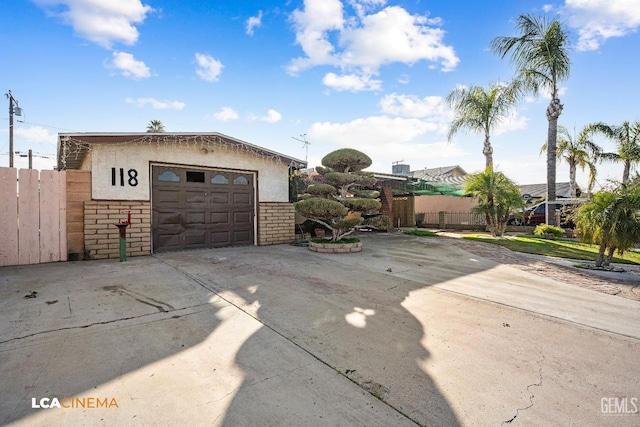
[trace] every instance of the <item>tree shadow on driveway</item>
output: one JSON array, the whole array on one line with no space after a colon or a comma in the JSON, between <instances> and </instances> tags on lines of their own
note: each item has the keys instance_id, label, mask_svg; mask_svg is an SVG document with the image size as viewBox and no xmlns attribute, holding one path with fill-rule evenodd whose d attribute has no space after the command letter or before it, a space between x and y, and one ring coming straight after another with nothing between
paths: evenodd
<instances>
[{"instance_id":1,"label":"tree shadow on driveway","mask_svg":"<svg viewBox=\"0 0 640 427\"><path fill-rule=\"evenodd\" d=\"M460 425L454 409L425 368L432 356L425 344L429 331L402 305L412 292L446 280L479 271L478 265L460 263L454 270L443 265L436 249L414 239L402 239L402 247L392 236L365 240L364 253L342 256L322 255L291 246L229 248L183 252L133 259L125 263L95 261L0 269L2 327L0 354L3 377L0 394L7 397L0 404L0 423L21 422L44 425L60 422L94 424L101 420L120 425L194 423L235 425L292 423L325 424L330 416L347 424L388 420L390 410L398 416L396 426L408 421L439 425ZM117 397L119 408L49 412L31 408L32 397ZM23 299L31 289L40 292L35 299ZM374 396L389 406L377 405ZM327 414L327 408L335 407L335 414ZM326 376L330 367L336 375Z\"/></svg>"},{"instance_id":2,"label":"tree shadow on driveway","mask_svg":"<svg viewBox=\"0 0 640 427\"><path fill-rule=\"evenodd\" d=\"M365 240L365 249L361 254L325 255L310 252L303 248L280 246L272 248L265 254L262 248L225 249L216 251L215 267L182 254L166 261L186 271L218 292L221 296L260 320L263 324L360 386L362 390L382 400L411 421L427 425L461 425L454 409L425 369L431 356L425 344L428 332L423 326L403 305L410 292L481 269L478 265L459 263L455 270L439 264L439 255L432 255L423 241L403 239L404 245L398 247L398 242L378 237ZM276 381L268 382L251 368L264 362L261 347L266 344L254 335L245 342L236 356L236 364L246 375L245 382L235 395L225 418L225 425L245 425L259 421L254 411L246 411L250 406L261 405L264 415L293 412L301 397L288 395L286 389ZM278 423L278 419L262 419L267 423Z\"/></svg>"}]
</instances>

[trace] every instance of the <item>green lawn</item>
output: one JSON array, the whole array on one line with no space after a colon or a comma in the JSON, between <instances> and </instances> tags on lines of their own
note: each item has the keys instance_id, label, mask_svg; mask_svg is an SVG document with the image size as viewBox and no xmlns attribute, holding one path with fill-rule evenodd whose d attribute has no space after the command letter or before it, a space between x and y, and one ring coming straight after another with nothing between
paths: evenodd
<instances>
[{"instance_id":1,"label":"green lawn","mask_svg":"<svg viewBox=\"0 0 640 427\"><path fill-rule=\"evenodd\" d=\"M595 261L598 249L597 246L581 243L575 240L569 239L550 240L537 237L532 235L512 236L507 236L502 239L493 238L488 234L480 234L470 234L462 237L466 239L494 244L502 246L516 252L520 252L541 255L582 260ZM637 250L630 250L625 252L623 257L615 255L612 262L616 263L633 264L640 264L640 252Z\"/></svg>"},{"instance_id":2,"label":"green lawn","mask_svg":"<svg viewBox=\"0 0 640 427\"><path fill-rule=\"evenodd\" d=\"M427 230L423 230L415 229L410 231L405 231L404 234L412 235L416 236L425 237L436 237L439 235L435 233Z\"/></svg>"}]
</instances>

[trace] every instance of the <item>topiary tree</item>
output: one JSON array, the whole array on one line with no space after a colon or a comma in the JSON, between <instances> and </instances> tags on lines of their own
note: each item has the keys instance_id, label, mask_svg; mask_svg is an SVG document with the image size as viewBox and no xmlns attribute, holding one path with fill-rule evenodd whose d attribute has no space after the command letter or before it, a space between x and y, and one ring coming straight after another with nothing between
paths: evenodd
<instances>
[{"instance_id":1,"label":"topiary tree","mask_svg":"<svg viewBox=\"0 0 640 427\"><path fill-rule=\"evenodd\" d=\"M336 188L328 184L318 183L316 184L311 184L306 188L307 193L313 196L320 197L328 198L329 197L336 192Z\"/></svg>"},{"instance_id":2,"label":"topiary tree","mask_svg":"<svg viewBox=\"0 0 640 427\"><path fill-rule=\"evenodd\" d=\"M317 167L316 170L320 176L319 182L309 185L305 199L296 204L296 210L305 217L324 226L332 231L331 241L337 241L354 231L359 227L366 226L377 229L387 229L391 227L391 221L387 216L378 214L382 203L374 198L361 196L379 196L379 192L370 190L362 190L362 187L369 187L375 184L376 180L372 173L362 171L371 165L371 159L365 154L353 149L340 149L326 155L322 160L323 167ZM353 197L356 192L361 197Z\"/></svg>"},{"instance_id":3,"label":"topiary tree","mask_svg":"<svg viewBox=\"0 0 640 427\"><path fill-rule=\"evenodd\" d=\"M372 161L366 154L354 149L345 148L345 149L336 150L326 155L321 162L323 166L330 168L336 171L345 173L354 172L359 172L365 169L371 165Z\"/></svg>"}]
</instances>

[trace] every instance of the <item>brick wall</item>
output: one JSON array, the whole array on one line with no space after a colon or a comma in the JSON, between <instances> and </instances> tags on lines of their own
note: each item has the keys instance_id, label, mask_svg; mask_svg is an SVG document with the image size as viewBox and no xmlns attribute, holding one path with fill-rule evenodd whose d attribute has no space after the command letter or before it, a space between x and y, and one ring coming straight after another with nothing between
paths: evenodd
<instances>
[{"instance_id":1,"label":"brick wall","mask_svg":"<svg viewBox=\"0 0 640 427\"><path fill-rule=\"evenodd\" d=\"M91 200L91 171L86 171L66 170L66 190L67 208L66 212L67 230L67 259L71 261L84 259L84 203Z\"/></svg>"},{"instance_id":2,"label":"brick wall","mask_svg":"<svg viewBox=\"0 0 640 427\"><path fill-rule=\"evenodd\" d=\"M380 213L389 217L394 222L393 209L393 191L391 185L387 183L382 183L382 190L380 195L380 199L382 204L380 211ZM392 225L395 226L395 221Z\"/></svg>"},{"instance_id":3,"label":"brick wall","mask_svg":"<svg viewBox=\"0 0 640 427\"><path fill-rule=\"evenodd\" d=\"M259 222L258 225L258 245L267 245L287 243L295 241L295 210L293 204L289 203L264 202L259 204L258 211Z\"/></svg>"},{"instance_id":4,"label":"brick wall","mask_svg":"<svg viewBox=\"0 0 640 427\"><path fill-rule=\"evenodd\" d=\"M127 236L126 249L127 257L147 255L151 254L151 222L150 203L142 201L86 201L84 205L84 237L85 259L96 259L119 258L119 230L114 224L127 219L127 211L131 211L131 224L127 229Z\"/></svg>"}]
</instances>

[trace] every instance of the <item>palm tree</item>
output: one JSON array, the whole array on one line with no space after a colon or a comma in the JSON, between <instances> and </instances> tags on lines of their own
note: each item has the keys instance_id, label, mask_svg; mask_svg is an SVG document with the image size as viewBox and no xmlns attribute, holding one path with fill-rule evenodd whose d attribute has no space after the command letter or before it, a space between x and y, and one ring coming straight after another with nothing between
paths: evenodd
<instances>
[{"instance_id":1,"label":"palm tree","mask_svg":"<svg viewBox=\"0 0 640 427\"><path fill-rule=\"evenodd\" d=\"M484 214L490 233L495 237L502 237L506 229L507 221L510 213L519 208L524 208L524 203L521 197L519 187L501 172L494 172L491 167L487 167L484 172L475 173L468 176L465 181L464 188L465 192L478 200L478 206L473 208L473 212L479 214Z\"/></svg>"},{"instance_id":2,"label":"palm tree","mask_svg":"<svg viewBox=\"0 0 640 427\"><path fill-rule=\"evenodd\" d=\"M546 110L548 122L547 147L547 200L556 200L556 158L557 124L563 108L559 98L559 84L570 76L570 62L568 53L569 33L557 20L550 20L545 17L534 17L530 15L520 15L516 26L521 36L509 37L496 37L491 41L490 48L503 58L511 52L511 62L515 65L517 77L523 80L530 90L536 95L541 89L547 91L551 96L551 100ZM546 213L548 224L555 224L553 205Z\"/></svg>"},{"instance_id":3,"label":"palm tree","mask_svg":"<svg viewBox=\"0 0 640 427\"><path fill-rule=\"evenodd\" d=\"M571 197L577 197L576 171L579 166L584 171L588 166L589 172L588 196L590 196L594 185L597 172L595 165L595 161L601 153L601 148L590 140L588 128L584 128L576 138L568 131L566 127L559 125L558 130L559 137L556 149L557 160L565 159L569 166L570 189ZM542 151L547 151L547 144L542 145Z\"/></svg>"},{"instance_id":4,"label":"palm tree","mask_svg":"<svg viewBox=\"0 0 640 427\"><path fill-rule=\"evenodd\" d=\"M596 267L605 267L609 265L616 250L620 254L640 242L640 187L623 184L612 191L602 191L595 194L590 202L580 207L576 214L576 222L578 233L582 241L597 244L599 249L596 261Z\"/></svg>"},{"instance_id":5,"label":"palm tree","mask_svg":"<svg viewBox=\"0 0 640 427\"><path fill-rule=\"evenodd\" d=\"M509 114L520 95L521 83L516 81L510 84L492 83L486 88L478 86L464 87L458 87L451 91L446 99L454 111L454 118L449 128L448 137L449 142L457 132L464 128L479 133L484 132L484 144L483 153L486 159L486 167L493 168L493 149L490 142L490 131Z\"/></svg>"},{"instance_id":6,"label":"palm tree","mask_svg":"<svg viewBox=\"0 0 640 427\"><path fill-rule=\"evenodd\" d=\"M598 245L599 249L595 265L598 267L602 267L606 250L609 246L611 241L610 228L610 218L608 214L610 208L615 200L615 193L602 191L593 195L590 202L580 207L576 213L576 221L577 231L581 241Z\"/></svg>"},{"instance_id":7,"label":"palm tree","mask_svg":"<svg viewBox=\"0 0 640 427\"><path fill-rule=\"evenodd\" d=\"M161 133L165 132L164 126L162 122L159 120L151 120L147 126L146 131L146 132L151 133Z\"/></svg>"},{"instance_id":8,"label":"palm tree","mask_svg":"<svg viewBox=\"0 0 640 427\"><path fill-rule=\"evenodd\" d=\"M623 184L628 183L631 170L636 164L640 163L640 120L631 124L626 120L621 126L610 126L602 122L594 123L588 127L589 131L602 134L614 141L617 147L617 153L601 153L599 157L603 160L622 162L624 166L622 181Z\"/></svg>"}]
</instances>

